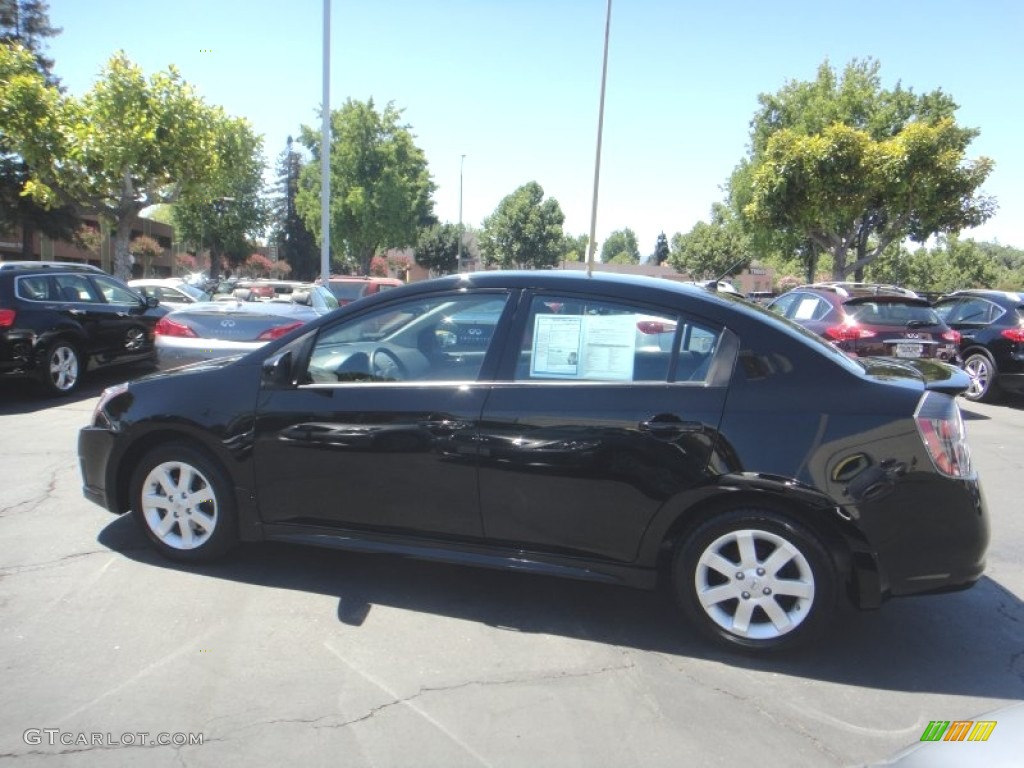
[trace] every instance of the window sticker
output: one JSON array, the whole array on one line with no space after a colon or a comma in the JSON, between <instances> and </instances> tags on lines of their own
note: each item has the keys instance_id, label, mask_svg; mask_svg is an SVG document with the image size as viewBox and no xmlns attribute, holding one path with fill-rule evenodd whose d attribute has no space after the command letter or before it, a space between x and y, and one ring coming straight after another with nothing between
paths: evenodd
<instances>
[{"instance_id":1,"label":"window sticker","mask_svg":"<svg viewBox=\"0 0 1024 768\"><path fill-rule=\"evenodd\" d=\"M604 316L562 316L541 314L534 317L534 332L530 375L536 377L587 380L632 380L636 346L636 316L631 314Z\"/></svg>"},{"instance_id":2,"label":"window sticker","mask_svg":"<svg viewBox=\"0 0 1024 768\"><path fill-rule=\"evenodd\" d=\"M813 319L818 303L816 298L802 299L797 307L794 317L795 319L804 320Z\"/></svg>"}]
</instances>

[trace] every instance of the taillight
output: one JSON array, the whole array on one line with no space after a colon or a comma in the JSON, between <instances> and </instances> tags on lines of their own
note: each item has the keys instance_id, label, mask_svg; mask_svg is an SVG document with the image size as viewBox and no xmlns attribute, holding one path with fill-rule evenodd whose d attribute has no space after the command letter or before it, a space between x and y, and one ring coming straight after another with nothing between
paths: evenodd
<instances>
[{"instance_id":1,"label":"taillight","mask_svg":"<svg viewBox=\"0 0 1024 768\"><path fill-rule=\"evenodd\" d=\"M1024 342L1024 328L1015 328L1011 329L1006 329L1000 332L1002 336L1014 342L1019 343ZM0 321L0 325L3 325L2 321Z\"/></svg>"},{"instance_id":2,"label":"taillight","mask_svg":"<svg viewBox=\"0 0 1024 768\"><path fill-rule=\"evenodd\" d=\"M274 327L266 330L258 335L257 339L266 341L278 339L295 329L303 325L303 321L296 321L288 324Z\"/></svg>"},{"instance_id":3,"label":"taillight","mask_svg":"<svg viewBox=\"0 0 1024 768\"><path fill-rule=\"evenodd\" d=\"M637 322L637 328L641 333L650 334L674 333L676 326L675 322L670 322L647 320L642 320Z\"/></svg>"},{"instance_id":4,"label":"taillight","mask_svg":"<svg viewBox=\"0 0 1024 768\"><path fill-rule=\"evenodd\" d=\"M953 398L934 392L926 392L922 398L915 415L915 419L919 433L936 469L943 474L953 477L965 477L971 473L970 455L963 423L959 408Z\"/></svg>"},{"instance_id":5,"label":"taillight","mask_svg":"<svg viewBox=\"0 0 1024 768\"><path fill-rule=\"evenodd\" d=\"M959 344L961 340L961 334L957 331L951 329L946 331L941 334L941 338L952 343Z\"/></svg>"},{"instance_id":6,"label":"taillight","mask_svg":"<svg viewBox=\"0 0 1024 768\"><path fill-rule=\"evenodd\" d=\"M855 324L844 323L840 325L829 327L824 333L830 338L837 341L852 341L860 339L871 338L875 336L875 332L862 328Z\"/></svg>"},{"instance_id":7,"label":"taillight","mask_svg":"<svg viewBox=\"0 0 1024 768\"><path fill-rule=\"evenodd\" d=\"M175 337L198 338L197 334L190 328L184 324L171 319L167 315L158 321L155 327L155 335L159 335Z\"/></svg>"},{"instance_id":8,"label":"taillight","mask_svg":"<svg viewBox=\"0 0 1024 768\"><path fill-rule=\"evenodd\" d=\"M16 313L14 309L0 309L0 328L12 327L15 321Z\"/></svg>"}]
</instances>

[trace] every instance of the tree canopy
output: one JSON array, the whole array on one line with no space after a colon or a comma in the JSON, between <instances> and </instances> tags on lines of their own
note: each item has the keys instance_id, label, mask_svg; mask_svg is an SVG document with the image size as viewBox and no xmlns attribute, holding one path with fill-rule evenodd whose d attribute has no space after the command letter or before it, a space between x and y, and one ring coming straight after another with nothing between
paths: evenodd
<instances>
[{"instance_id":1,"label":"tree canopy","mask_svg":"<svg viewBox=\"0 0 1024 768\"><path fill-rule=\"evenodd\" d=\"M377 251L415 246L420 228L436 223L431 196L435 187L428 170L425 154L415 143L409 126L400 122L402 111L389 102L382 112L377 110L372 99L366 102L349 99L339 110L332 110L330 122L330 246L335 260L344 260L364 274L368 273L370 261ZM311 152L314 160L302 170L296 205L309 231L321 241L320 174L321 141L319 130L303 125L299 139Z\"/></svg>"},{"instance_id":2,"label":"tree canopy","mask_svg":"<svg viewBox=\"0 0 1024 768\"><path fill-rule=\"evenodd\" d=\"M173 219L178 239L193 243L197 253L209 248L212 268L224 258L235 269L253 252L253 241L261 235L268 220L269 210L264 194L263 176L264 166L262 138L254 134L246 120L227 121L216 134L213 150L220 163L221 172L205 182L186 187L173 209Z\"/></svg>"},{"instance_id":3,"label":"tree canopy","mask_svg":"<svg viewBox=\"0 0 1024 768\"><path fill-rule=\"evenodd\" d=\"M278 247L278 258L286 260L293 269L295 279L312 280L318 274L320 267L320 255L315 241L298 212L296 205L300 177L303 165L302 157L289 135L286 150L279 156L276 168L277 176L271 201L271 240Z\"/></svg>"},{"instance_id":4,"label":"tree canopy","mask_svg":"<svg viewBox=\"0 0 1024 768\"><path fill-rule=\"evenodd\" d=\"M437 224L422 230L415 249L415 260L417 264L439 275L453 273L459 270L458 258L460 233L458 225L447 222L442 224Z\"/></svg>"},{"instance_id":5,"label":"tree canopy","mask_svg":"<svg viewBox=\"0 0 1024 768\"><path fill-rule=\"evenodd\" d=\"M492 215L484 219L480 242L481 253L486 263L506 268L543 268L557 265L565 253L566 243L563 230L564 216L558 201L553 198L544 199L544 191L537 182L532 181L520 187L501 201Z\"/></svg>"},{"instance_id":6,"label":"tree canopy","mask_svg":"<svg viewBox=\"0 0 1024 768\"><path fill-rule=\"evenodd\" d=\"M801 247L809 260L822 251L831 255L834 277L841 280L867 266L891 244L908 238L921 243L936 234L953 234L982 223L994 213L996 203L979 191L994 166L990 158L967 159L965 152L979 131L958 126L954 118L957 106L941 89L920 96L898 84L893 90L882 89L878 61L854 59L838 77L827 62L821 65L814 82L789 81L778 93L759 96L760 108L752 120L750 152L733 173L730 183L731 202L760 248L770 244L790 251Z\"/></svg>"},{"instance_id":7,"label":"tree canopy","mask_svg":"<svg viewBox=\"0 0 1024 768\"><path fill-rule=\"evenodd\" d=\"M207 105L172 67L149 78L120 51L109 60L94 87L81 98L67 96L35 70L26 50L1 46L0 51L0 124L5 125L13 147L31 169L24 190L45 206L67 202L95 212L110 223L114 230L114 274L125 279L130 275L132 259L128 248L132 227L138 222L140 211L151 205L171 202L221 176L231 158L221 158L217 152L225 135L238 134L240 121L226 116L221 109Z\"/></svg>"},{"instance_id":8,"label":"tree canopy","mask_svg":"<svg viewBox=\"0 0 1024 768\"><path fill-rule=\"evenodd\" d=\"M670 248L668 239L664 232L660 232L657 238L654 251L651 256L651 261L660 267L668 258L670 254Z\"/></svg>"},{"instance_id":9,"label":"tree canopy","mask_svg":"<svg viewBox=\"0 0 1024 768\"><path fill-rule=\"evenodd\" d=\"M686 234L677 233L673 236L668 261L673 268L696 279L710 279L733 274L748 266L751 260L749 243L736 218L727 206L716 202L712 207L710 223L700 221Z\"/></svg>"},{"instance_id":10,"label":"tree canopy","mask_svg":"<svg viewBox=\"0 0 1024 768\"><path fill-rule=\"evenodd\" d=\"M600 259L602 263L627 264L638 264L640 257L636 234L629 227L621 230L617 230L610 233L602 245Z\"/></svg>"},{"instance_id":11,"label":"tree canopy","mask_svg":"<svg viewBox=\"0 0 1024 768\"><path fill-rule=\"evenodd\" d=\"M29 259L33 254L34 232L39 231L53 239L72 241L81 223L72 205L49 207L42 206L29 196L21 195L30 177L29 167L15 150L4 123L0 123L0 230L14 230L20 228L22 237L22 256ZM31 57L32 65L27 57L9 57L5 75L22 76L34 70L52 85L58 82L52 73L53 61L44 55L45 41L62 31L51 26L48 17L48 4L39 0L0 0L0 46L10 47L21 46Z\"/></svg>"}]
</instances>

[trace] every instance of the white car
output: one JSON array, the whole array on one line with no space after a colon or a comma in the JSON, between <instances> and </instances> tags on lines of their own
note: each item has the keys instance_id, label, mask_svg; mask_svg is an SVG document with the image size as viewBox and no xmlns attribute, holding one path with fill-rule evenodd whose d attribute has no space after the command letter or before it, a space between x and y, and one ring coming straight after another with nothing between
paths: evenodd
<instances>
[{"instance_id":1,"label":"white car","mask_svg":"<svg viewBox=\"0 0 1024 768\"><path fill-rule=\"evenodd\" d=\"M210 296L197 287L189 284L179 278L170 278L166 279L140 279L129 281L128 285L146 298L151 297L157 298L160 303L174 307L183 306L200 301L210 301Z\"/></svg>"}]
</instances>

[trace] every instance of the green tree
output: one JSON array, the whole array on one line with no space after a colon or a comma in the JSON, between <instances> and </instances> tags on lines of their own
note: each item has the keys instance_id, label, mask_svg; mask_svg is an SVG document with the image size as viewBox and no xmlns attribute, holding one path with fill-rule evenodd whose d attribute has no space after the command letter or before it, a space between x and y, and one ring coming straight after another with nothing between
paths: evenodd
<instances>
[{"instance_id":1,"label":"green tree","mask_svg":"<svg viewBox=\"0 0 1024 768\"><path fill-rule=\"evenodd\" d=\"M574 235L565 234L563 244L563 260L569 262L582 262L586 260L587 250L589 243L589 236L586 234Z\"/></svg>"},{"instance_id":2,"label":"green tree","mask_svg":"<svg viewBox=\"0 0 1024 768\"><path fill-rule=\"evenodd\" d=\"M285 259L293 268L296 279L311 280L320 272L320 256L315 239L297 210L296 202L303 163L301 154L289 135L286 149L278 158L276 169L277 175L271 202L271 241L277 245L279 259Z\"/></svg>"},{"instance_id":3,"label":"green tree","mask_svg":"<svg viewBox=\"0 0 1024 768\"><path fill-rule=\"evenodd\" d=\"M34 232L41 232L52 239L72 241L81 223L72 205L64 205L48 208L21 194L30 177L30 171L24 160L15 150L2 122L0 122L0 231L22 230L22 258L33 258ZM56 86L59 82L52 73L53 61L44 55L46 40L59 34L61 30L50 25L48 17L48 4L39 0L0 0L0 46L24 49L32 59L13 56L7 60L11 64L16 63L22 75L34 72L42 75L46 82ZM6 70L2 78L7 84L14 71Z\"/></svg>"},{"instance_id":4,"label":"green tree","mask_svg":"<svg viewBox=\"0 0 1024 768\"><path fill-rule=\"evenodd\" d=\"M653 254L651 256L651 261L660 266L669 258L670 252L670 248L668 239L663 231L658 236Z\"/></svg>"},{"instance_id":5,"label":"green tree","mask_svg":"<svg viewBox=\"0 0 1024 768\"><path fill-rule=\"evenodd\" d=\"M43 73L51 84L58 84L52 73L54 61L45 56L43 49L47 39L58 35L63 30L50 26L48 11L48 3L43 0L0 0L0 44L20 45L30 51L35 60L36 68Z\"/></svg>"},{"instance_id":6,"label":"green tree","mask_svg":"<svg viewBox=\"0 0 1024 768\"><path fill-rule=\"evenodd\" d=\"M263 176L264 166L262 138L254 134L246 120L227 120L217 132L213 152L218 160L218 172L203 183L191 185L182 194L173 208L174 225L179 239L195 243L197 252L209 248L212 264L218 263L223 256L234 269L246 260L254 248L254 240L262 234L269 217L269 208L263 193Z\"/></svg>"},{"instance_id":7,"label":"green tree","mask_svg":"<svg viewBox=\"0 0 1024 768\"><path fill-rule=\"evenodd\" d=\"M750 244L739 223L729 208L721 202L712 205L711 223L699 222L686 234L677 233L673 236L668 261L670 265L679 272L688 274L694 279L709 279L731 275L748 266L751 260Z\"/></svg>"},{"instance_id":8,"label":"green tree","mask_svg":"<svg viewBox=\"0 0 1024 768\"><path fill-rule=\"evenodd\" d=\"M120 51L109 60L95 86L81 98L67 97L38 73L21 72L12 80L5 76L26 53L0 46L0 124L5 125L15 150L27 163L31 175L23 189L42 204L75 203L106 218L113 230L114 262L112 272L125 279L131 273L130 236L142 210L151 205L174 202L183 194L201 187L224 173L223 161L214 150L225 132L232 133L238 121L226 117L221 109L208 106L172 67L149 78Z\"/></svg>"},{"instance_id":9,"label":"green tree","mask_svg":"<svg viewBox=\"0 0 1024 768\"><path fill-rule=\"evenodd\" d=\"M544 199L543 189L537 182L531 181L516 190L501 201L492 215L484 219L480 242L480 247L485 263L503 268L540 268L556 266L564 254L565 240L563 229L564 215L557 200L553 198Z\"/></svg>"},{"instance_id":10,"label":"green tree","mask_svg":"<svg viewBox=\"0 0 1024 768\"><path fill-rule=\"evenodd\" d=\"M436 224L421 231L415 250L415 260L417 264L438 275L450 274L459 271L458 257L459 225L446 222L442 224Z\"/></svg>"},{"instance_id":11,"label":"green tree","mask_svg":"<svg viewBox=\"0 0 1024 768\"><path fill-rule=\"evenodd\" d=\"M919 95L898 85L892 90L882 89L877 61L868 59L849 63L840 78L825 61L813 82L790 82L776 94L759 96L761 107L752 121L750 152L734 172L729 185L732 204L742 215L758 246L770 242L787 249L802 248L808 260L828 252L836 280L861 271L892 244L908 238L922 243L934 234L953 233L982 223L994 213L995 202L978 191L994 166L988 158L967 161L966 150L979 131L958 126L953 118L958 106L941 90Z\"/></svg>"},{"instance_id":12,"label":"green tree","mask_svg":"<svg viewBox=\"0 0 1024 768\"><path fill-rule=\"evenodd\" d=\"M332 110L330 122L330 247L335 258L341 257L364 274L368 272L371 258L379 251L414 246L421 228L436 223L431 196L436 187L430 176L425 155L415 142L409 126L400 122L402 112L390 102L382 112L376 109L373 100L362 102L349 99L340 110ZM320 172L321 142L319 129L302 126L300 140L310 151L314 160L302 170L296 206L309 231L321 241Z\"/></svg>"},{"instance_id":13,"label":"green tree","mask_svg":"<svg viewBox=\"0 0 1024 768\"><path fill-rule=\"evenodd\" d=\"M604 263L627 264L638 264L640 256L636 236L632 229L627 228L622 230L618 230L611 232L602 245L600 261Z\"/></svg>"}]
</instances>

